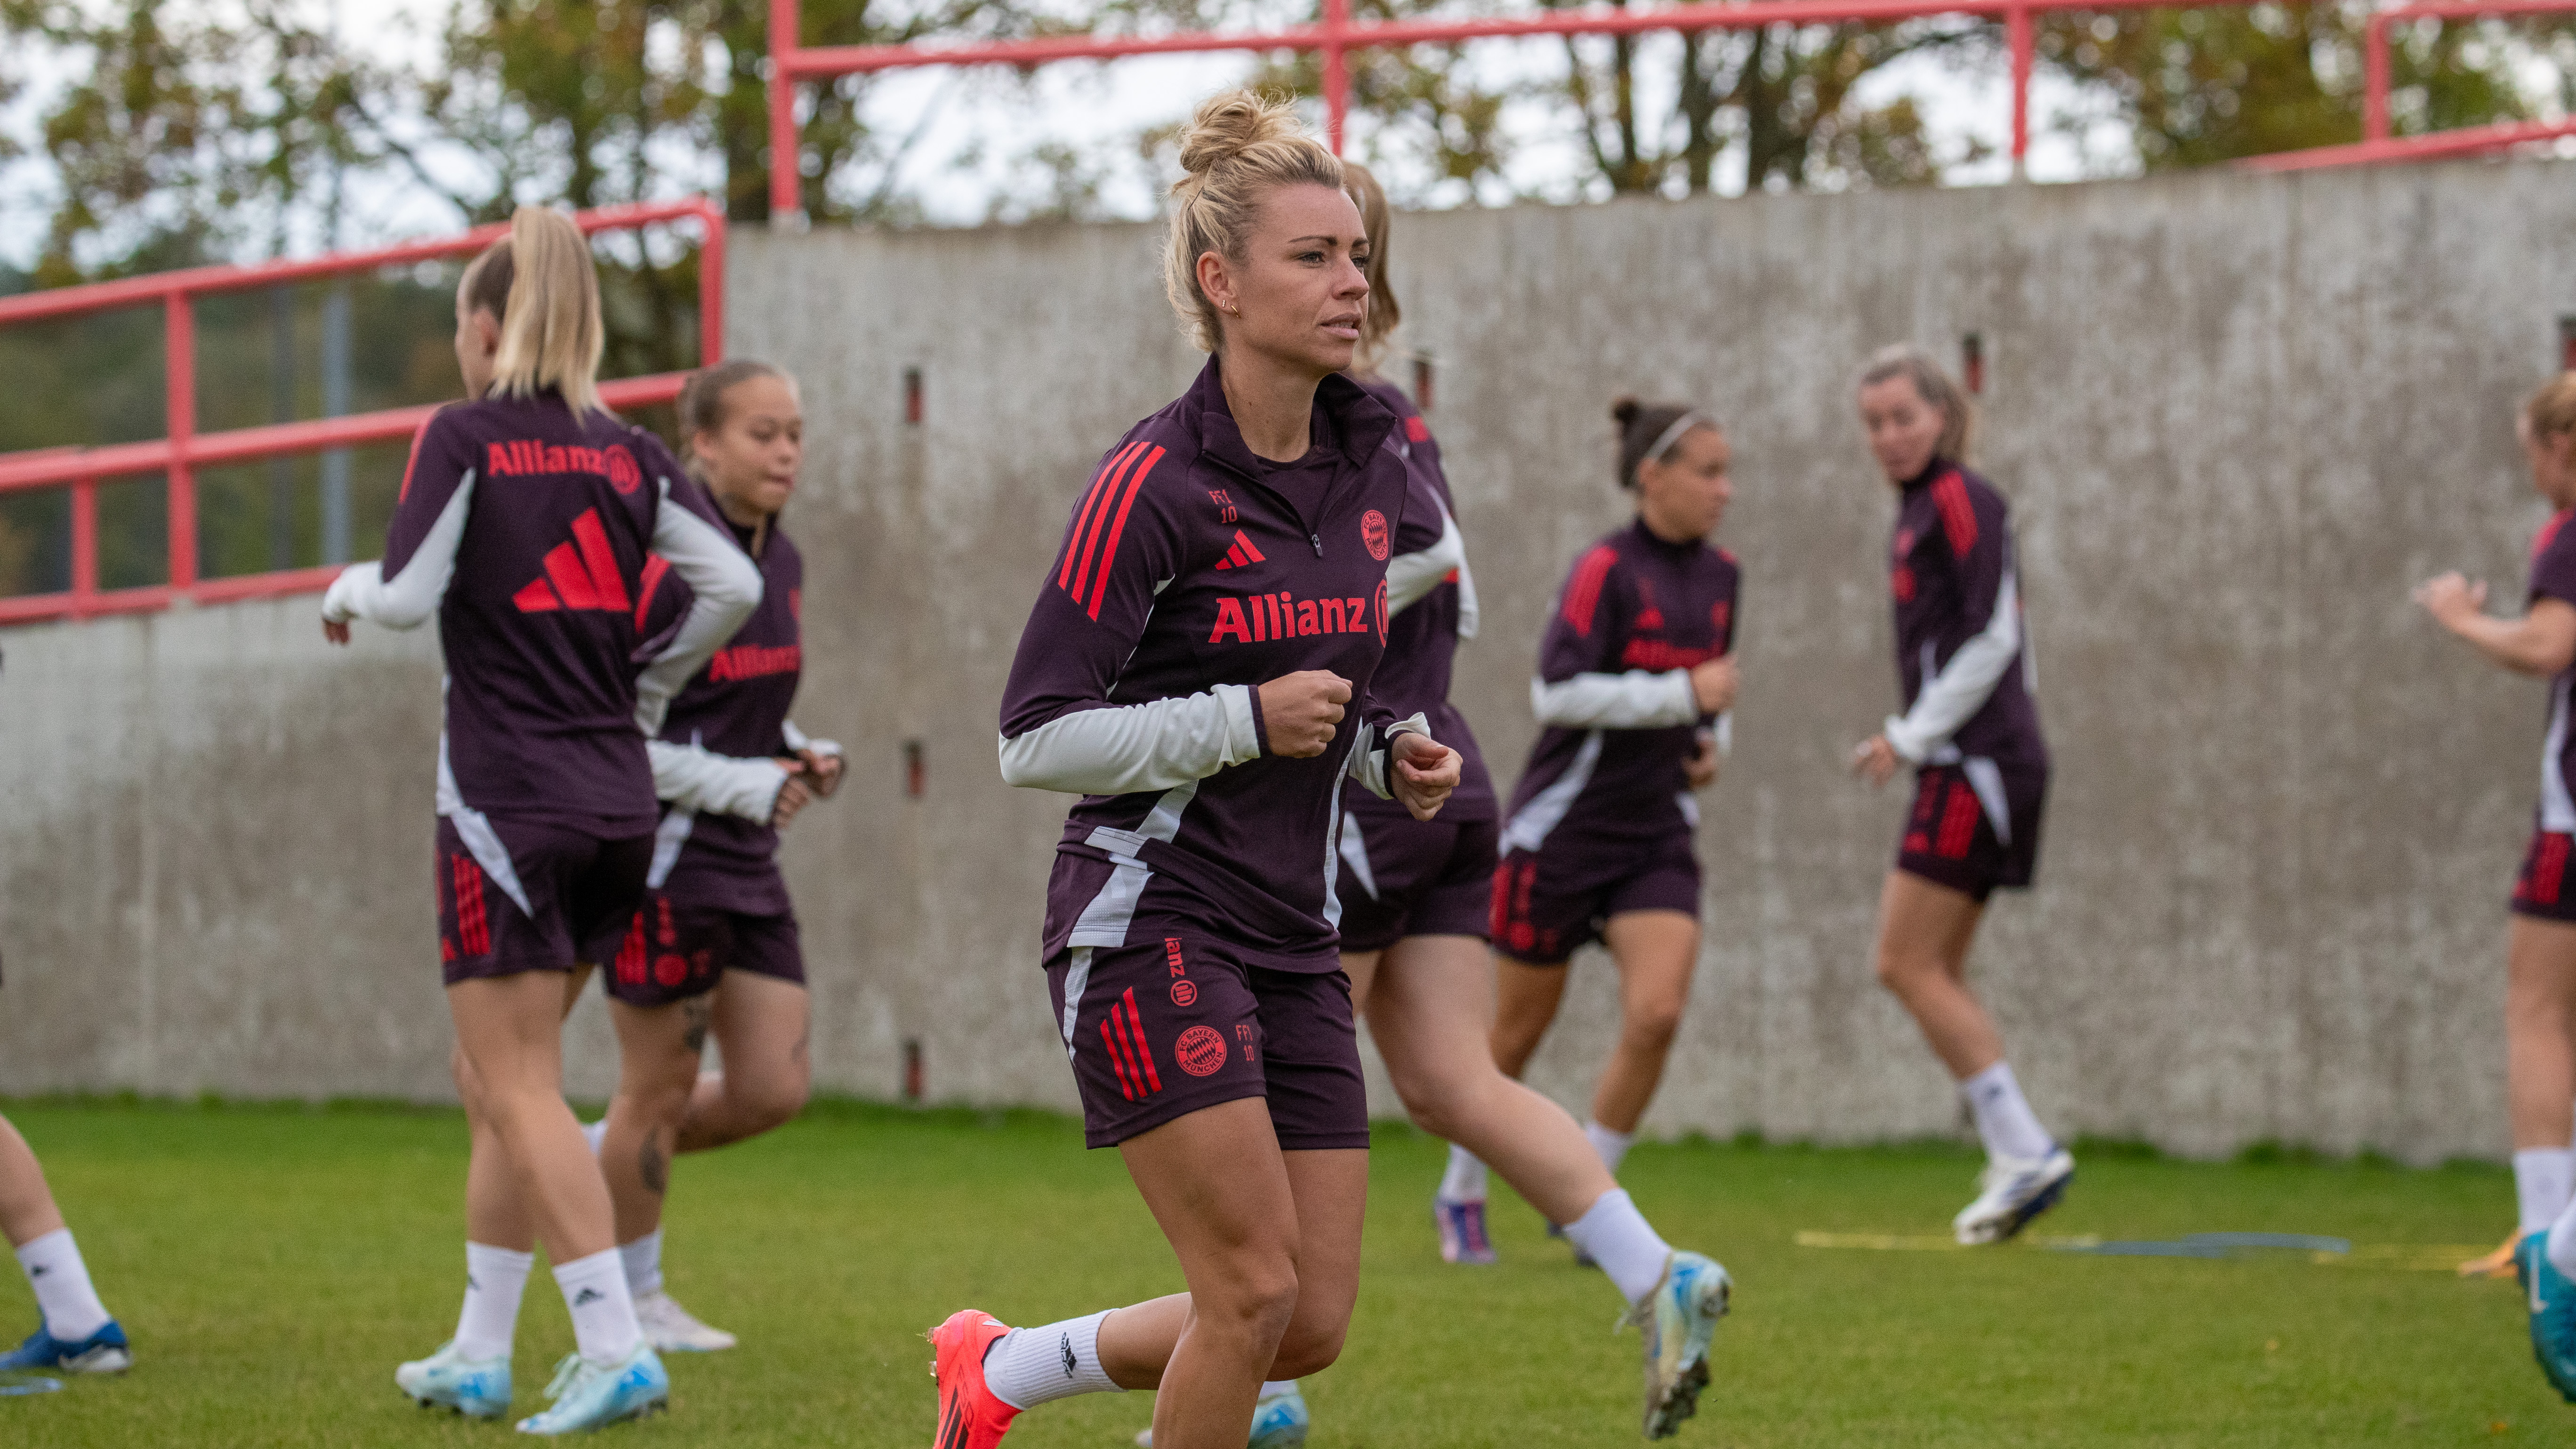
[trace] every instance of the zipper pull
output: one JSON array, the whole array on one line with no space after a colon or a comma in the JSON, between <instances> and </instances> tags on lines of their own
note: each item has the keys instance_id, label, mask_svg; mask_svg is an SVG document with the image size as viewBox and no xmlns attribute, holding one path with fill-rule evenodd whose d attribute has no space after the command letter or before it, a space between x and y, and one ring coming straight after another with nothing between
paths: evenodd
<instances>
[{"instance_id":1,"label":"zipper pull","mask_svg":"<svg viewBox=\"0 0 2576 1449\"><path fill-rule=\"evenodd\" d=\"M1310 534L1310 541L1316 557L1321 558L1322 554L1319 534Z\"/></svg>"}]
</instances>

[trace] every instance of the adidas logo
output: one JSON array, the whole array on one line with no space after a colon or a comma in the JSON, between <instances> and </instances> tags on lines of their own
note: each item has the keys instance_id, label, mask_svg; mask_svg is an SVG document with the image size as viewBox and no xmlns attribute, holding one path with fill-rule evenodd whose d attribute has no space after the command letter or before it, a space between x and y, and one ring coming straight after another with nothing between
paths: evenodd
<instances>
[{"instance_id":1,"label":"adidas logo","mask_svg":"<svg viewBox=\"0 0 2576 1449\"><path fill-rule=\"evenodd\" d=\"M571 1308L579 1309L604 1299L604 1295L594 1288L584 1287L572 1301Z\"/></svg>"},{"instance_id":2,"label":"adidas logo","mask_svg":"<svg viewBox=\"0 0 2576 1449\"><path fill-rule=\"evenodd\" d=\"M1215 565L1216 569L1242 568L1258 562L1264 561L1265 557L1242 530L1237 530L1224 558Z\"/></svg>"},{"instance_id":3,"label":"adidas logo","mask_svg":"<svg viewBox=\"0 0 2576 1449\"><path fill-rule=\"evenodd\" d=\"M633 607L596 509L588 509L572 522L573 541L556 545L544 558L544 573L513 595L512 602L521 612L532 613L567 609L627 612Z\"/></svg>"},{"instance_id":4,"label":"adidas logo","mask_svg":"<svg viewBox=\"0 0 2576 1449\"><path fill-rule=\"evenodd\" d=\"M1077 1376L1078 1364L1075 1352L1071 1348L1069 1334L1061 1334L1060 1339L1060 1352L1063 1373L1069 1381Z\"/></svg>"}]
</instances>

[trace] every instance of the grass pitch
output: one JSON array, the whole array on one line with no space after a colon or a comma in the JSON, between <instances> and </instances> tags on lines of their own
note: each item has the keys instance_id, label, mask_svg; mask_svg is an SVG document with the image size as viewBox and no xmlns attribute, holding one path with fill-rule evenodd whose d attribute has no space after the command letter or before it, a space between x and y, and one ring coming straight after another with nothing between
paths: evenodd
<instances>
[{"instance_id":1,"label":"grass pitch","mask_svg":"<svg viewBox=\"0 0 2576 1449\"><path fill-rule=\"evenodd\" d=\"M1798 1234L1937 1236L1970 1192L1975 1159L1952 1147L1836 1151L1696 1143L1637 1149L1623 1177L1663 1232L1722 1257L1740 1284L1701 1413L1676 1443L1709 1446L2422 1445L2566 1442L2576 1424L2531 1363L2514 1287L2403 1265L2448 1262L2446 1252L2327 1267L2290 1254L2234 1262L2091 1256L2027 1246L1970 1253L1799 1246ZM5 1108L41 1153L107 1300L135 1338L139 1366L126 1378L0 1401L0 1446L502 1444L509 1431L418 1411L391 1386L391 1367L444 1339L457 1311L465 1129L452 1112L25 1102ZM914 1112L827 1102L769 1138L677 1165L668 1256L673 1291L703 1317L742 1335L737 1351L672 1359L675 1413L611 1435L638 1444L920 1446L931 1432L926 1326L968 1304L1025 1324L1177 1289L1177 1273L1113 1153L1086 1153L1071 1122L1031 1113ZM1442 1161L1440 1144L1397 1126L1377 1141L1365 1282L1343 1362L1308 1383L1317 1447L1613 1445L1636 1442L1637 1339L1610 1331L1620 1303L1518 1200L1498 1195L1492 1215L1503 1265L1474 1271L1440 1264L1426 1207ZM2213 1230L2329 1234L2366 1246L2491 1243L2511 1216L2510 1179L2489 1166L2419 1171L2271 1155L2215 1166L2095 1149L2046 1233L2144 1240ZM1011 1449L1119 1449L1151 1416L1146 1395L1105 1395L1042 1407L1013 1428ZM572 1339L560 1300L542 1271L531 1281L515 1370L524 1414ZM0 1324L13 1340L34 1318L23 1287L0 1288Z\"/></svg>"}]
</instances>

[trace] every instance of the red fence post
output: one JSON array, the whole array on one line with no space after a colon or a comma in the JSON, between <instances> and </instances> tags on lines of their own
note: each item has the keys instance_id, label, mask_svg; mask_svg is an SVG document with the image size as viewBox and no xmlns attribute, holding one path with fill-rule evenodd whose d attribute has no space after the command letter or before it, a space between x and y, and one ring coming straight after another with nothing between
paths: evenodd
<instances>
[{"instance_id":1,"label":"red fence post","mask_svg":"<svg viewBox=\"0 0 2576 1449\"><path fill-rule=\"evenodd\" d=\"M792 224L802 214L800 144L795 111L795 77L792 64L800 46L799 0L770 0L771 73L769 77L768 104L770 140L770 222L773 227Z\"/></svg>"},{"instance_id":2,"label":"red fence post","mask_svg":"<svg viewBox=\"0 0 2576 1449\"><path fill-rule=\"evenodd\" d=\"M1349 0L1324 0L1321 54L1322 84L1327 113L1329 146L1337 156L1343 152L1348 104L1348 80L1346 39L1349 23Z\"/></svg>"},{"instance_id":3,"label":"red fence post","mask_svg":"<svg viewBox=\"0 0 2576 1449\"><path fill-rule=\"evenodd\" d=\"M2007 11L2006 20L2010 54L2013 107L2010 145L2012 173L2015 179L2024 179L2029 135L2029 90L2035 50L2031 14L2027 6L2015 5Z\"/></svg>"},{"instance_id":4,"label":"red fence post","mask_svg":"<svg viewBox=\"0 0 2576 1449\"><path fill-rule=\"evenodd\" d=\"M726 230L727 218L721 208L709 202L700 209L703 232L699 262L700 272L701 348L700 367L711 366L722 360L724 352L724 283Z\"/></svg>"},{"instance_id":5,"label":"red fence post","mask_svg":"<svg viewBox=\"0 0 2576 1449\"><path fill-rule=\"evenodd\" d=\"M2391 134L2390 110L2391 64L2388 15L2372 15L2365 25L2365 82L2363 128L2365 140L2383 140Z\"/></svg>"},{"instance_id":6,"label":"red fence post","mask_svg":"<svg viewBox=\"0 0 2576 1449\"><path fill-rule=\"evenodd\" d=\"M81 478L71 485L70 563L73 618L87 617L98 590L96 503L97 481L91 478Z\"/></svg>"},{"instance_id":7,"label":"red fence post","mask_svg":"<svg viewBox=\"0 0 2576 1449\"><path fill-rule=\"evenodd\" d=\"M172 291L165 304L166 434L170 450L166 479L166 519L169 556L169 586L177 592L195 585L198 565L196 494L191 447L196 429L193 310L191 298L183 291Z\"/></svg>"}]
</instances>

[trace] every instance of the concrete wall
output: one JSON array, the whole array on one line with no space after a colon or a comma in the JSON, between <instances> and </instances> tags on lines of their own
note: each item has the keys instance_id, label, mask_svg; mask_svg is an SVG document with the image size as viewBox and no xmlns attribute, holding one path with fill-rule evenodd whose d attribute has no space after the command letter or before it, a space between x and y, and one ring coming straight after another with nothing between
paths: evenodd
<instances>
[{"instance_id":1,"label":"concrete wall","mask_svg":"<svg viewBox=\"0 0 2576 1449\"><path fill-rule=\"evenodd\" d=\"M1876 343L1982 333L1989 359L1982 463L2014 501L2057 774L2039 888L1993 909L1973 968L2051 1125L2214 1153L2263 1137L2429 1158L2502 1152L2501 905L2529 819L2543 692L2479 664L2411 610L2406 587L2442 566L2487 574L2509 603L2540 507L2519 475L2508 410L2555 361L2554 316L2576 309L2569 168L2543 162L2005 189L1406 216L1394 240L1409 345L1439 359L1434 410L1485 596L1486 633L1463 653L1459 694L1507 784L1531 735L1524 684L1539 627L1570 556L1624 516L1609 479L1607 401L1620 391L1697 400L1731 424L1739 497L1722 535L1748 568L1737 750L1704 815L1708 931L1692 1011L1649 1128L1858 1139L1956 1130L1945 1079L1869 974L1875 899L1904 800L1849 781L1840 762L1893 703L1883 556L1890 505L1851 420L1850 373ZM1161 304L1148 227L735 238L731 345L803 375L812 453L791 522L809 558L804 725L852 744L851 788L798 822L786 851L816 976L816 1066L826 1086L886 1096L918 1039L933 1098L1071 1104L1033 950L1060 799L1003 788L992 765L995 706L1014 640L1077 489L1108 440L1180 389L1197 364ZM427 882L434 646L380 637L327 657L305 601L0 633L1 1092L74 1087L439 1096L446 1091ZM1611 972L1586 955L1533 1080L1579 1103L1615 1025ZM586 1015L573 1075L595 1091L611 1067ZM927 791L904 794L903 741L922 742ZM925 422L902 422L905 369L924 374Z\"/></svg>"}]
</instances>

